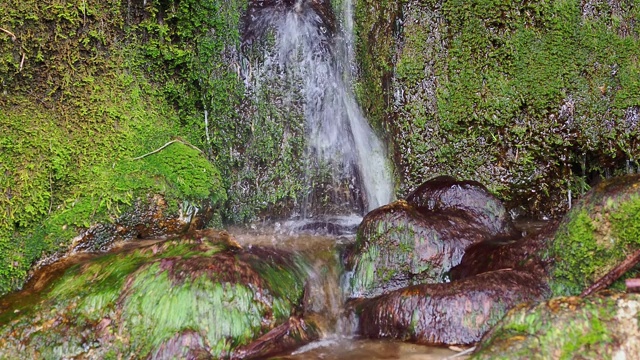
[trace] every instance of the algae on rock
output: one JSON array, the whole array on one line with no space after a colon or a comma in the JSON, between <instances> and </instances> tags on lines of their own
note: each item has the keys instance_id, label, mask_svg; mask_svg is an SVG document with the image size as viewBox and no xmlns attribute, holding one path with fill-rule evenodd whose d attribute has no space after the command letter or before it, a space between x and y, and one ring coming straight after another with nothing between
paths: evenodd
<instances>
[{"instance_id":1,"label":"algae on rock","mask_svg":"<svg viewBox=\"0 0 640 360\"><path fill-rule=\"evenodd\" d=\"M640 297L636 294L618 294L594 294L585 298L571 297L563 297L555 298L539 304L525 304L512 309L493 329L488 332L478 346L472 359L503 359L526 358L537 359L560 358L588 358L611 359L634 358L640 351L638 319L640 307Z\"/></svg>"},{"instance_id":2,"label":"algae on rock","mask_svg":"<svg viewBox=\"0 0 640 360\"><path fill-rule=\"evenodd\" d=\"M543 256L554 260L555 264L551 271L551 287L554 295L577 295L611 270L627 256L640 248L640 174L613 178L599 184L583 197L577 205L566 215L548 249ZM625 274L625 277L633 276L633 274Z\"/></svg>"}]
</instances>

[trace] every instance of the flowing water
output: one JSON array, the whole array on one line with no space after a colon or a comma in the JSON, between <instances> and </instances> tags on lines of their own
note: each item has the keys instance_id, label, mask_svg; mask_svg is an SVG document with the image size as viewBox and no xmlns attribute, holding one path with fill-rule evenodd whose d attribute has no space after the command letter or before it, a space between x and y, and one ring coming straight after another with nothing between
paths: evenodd
<instances>
[{"instance_id":1,"label":"flowing water","mask_svg":"<svg viewBox=\"0 0 640 360\"><path fill-rule=\"evenodd\" d=\"M340 259L340 250L355 240L353 234L340 236L319 235L312 232L292 233L287 224L274 227L268 226L251 230L244 228L229 229L237 243L244 247L257 246L274 246L287 249L304 254L306 258L313 259L309 288L311 292L310 300L305 307L305 317L311 317L322 329L323 337L319 340L306 345L289 353L272 359L319 360L348 360L359 359L376 360L380 359L423 360L447 359L457 355L460 349L453 350L446 348L406 343L398 341L359 339L356 334L357 326L343 312L346 299L344 291L344 273ZM466 359L462 356L455 359Z\"/></svg>"},{"instance_id":2,"label":"flowing water","mask_svg":"<svg viewBox=\"0 0 640 360\"><path fill-rule=\"evenodd\" d=\"M314 190L327 172L332 183L325 186L334 190L329 201L319 199L312 191L304 202L301 212L303 219L314 214L312 209L324 206L336 206L342 209L349 209L361 214L390 202L393 198L393 181L385 147L366 120L358 106L351 88L353 67L352 3L346 0L340 13L344 15L341 21L336 21L330 2L326 0L266 0L252 2L245 18L244 44L271 41L272 45L261 48L264 53L260 63L247 67L253 70L244 78L247 87L258 93L276 82L288 84L290 93L283 100L282 107L293 108L301 101L305 120L307 169L306 178L308 186ZM345 205L335 203L349 202Z\"/></svg>"}]
</instances>

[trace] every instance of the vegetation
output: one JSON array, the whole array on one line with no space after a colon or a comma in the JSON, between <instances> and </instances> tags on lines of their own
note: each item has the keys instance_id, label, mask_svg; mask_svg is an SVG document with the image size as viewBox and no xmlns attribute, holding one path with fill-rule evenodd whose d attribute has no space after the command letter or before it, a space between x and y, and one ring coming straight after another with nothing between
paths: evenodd
<instances>
[{"instance_id":1,"label":"vegetation","mask_svg":"<svg viewBox=\"0 0 640 360\"><path fill-rule=\"evenodd\" d=\"M510 208L518 207L527 214L552 216L564 213L571 198L579 197L598 178L637 170L640 111L640 68L637 60L640 53L640 12L633 2L621 2L615 7L603 1L582 8L580 1L568 0L521 2L487 0L465 1L412 1L404 2L363 0L357 3L357 52L362 69L359 95L365 109L376 123L385 125L397 159L404 194L438 173L481 181L508 202Z\"/></svg>"},{"instance_id":2,"label":"vegetation","mask_svg":"<svg viewBox=\"0 0 640 360\"><path fill-rule=\"evenodd\" d=\"M29 267L43 255L65 249L79 228L85 228L96 222L112 221L138 201L146 201L149 194L162 194L172 209L177 209L176 202L207 200L215 205L224 202L226 195L220 172L198 151L183 144L190 143L209 153L202 109L224 113L221 109L232 100L223 88L212 92L218 78L203 75L214 71L214 65L204 61L211 54L218 53L232 32L220 31L217 38L207 30L229 26L217 2L180 1L179 6L153 1L146 7L140 2L100 1L87 0L81 3L50 1L9 1L0 6L0 106L0 186L3 190L0 194L0 294L21 286ZM173 139L182 139L159 152L137 160L132 159L157 149ZM214 98L224 98L225 103L216 102Z\"/></svg>"},{"instance_id":3,"label":"vegetation","mask_svg":"<svg viewBox=\"0 0 640 360\"><path fill-rule=\"evenodd\" d=\"M634 310L626 314L629 304L637 302L638 298L636 294L618 294L611 296L591 296L583 299L575 297L557 298L536 305L525 304L511 310L483 339L472 359L510 359L524 357L539 359L549 358L568 359L580 356L591 358L612 358L637 351L628 341L628 331L634 331L638 313Z\"/></svg>"}]
</instances>

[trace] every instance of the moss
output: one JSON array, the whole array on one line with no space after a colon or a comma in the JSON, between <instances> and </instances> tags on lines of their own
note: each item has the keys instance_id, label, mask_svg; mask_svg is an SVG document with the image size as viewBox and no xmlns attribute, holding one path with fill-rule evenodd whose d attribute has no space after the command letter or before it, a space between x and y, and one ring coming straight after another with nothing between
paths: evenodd
<instances>
[{"instance_id":1,"label":"moss","mask_svg":"<svg viewBox=\"0 0 640 360\"><path fill-rule=\"evenodd\" d=\"M14 39L4 31L0 33L0 106L4 109L0 115L0 185L4 190L0 198L0 293L20 287L30 266L42 256L64 249L80 227L86 227L96 222L109 221L131 208L135 201L145 201L150 193L162 193L175 211L177 203L185 200L206 199L221 205L226 196L220 173L202 154L181 144L174 144L160 152L137 161L131 159L156 149L177 137L208 150L201 118L202 109L200 89L229 103L229 94L221 85L238 80L214 76L220 89L192 86L205 69L197 66L207 40L218 41L209 51L214 52L225 46L224 41L206 38L206 26L225 26L231 18L210 18L210 13L218 13L220 2L181 2L176 14L165 12L167 24L157 11L166 4L154 3L144 9L141 2L129 2L126 10L120 1L88 1L79 6L48 1L9 1L0 6L0 20L3 28L16 35ZM170 95L177 87L181 90L178 98L192 105L180 108ZM181 30L179 42L170 41L160 29L175 31ZM166 55L160 59L151 55L153 48ZM176 74L177 65L186 72Z\"/></svg>"},{"instance_id":2,"label":"moss","mask_svg":"<svg viewBox=\"0 0 640 360\"><path fill-rule=\"evenodd\" d=\"M576 295L610 271L627 256L640 248L640 228L637 224L640 219L640 196L637 192L638 176L625 176L603 182L586 195L566 217L556 234L547 253L542 257L554 260L555 264L551 273L551 287L555 295ZM615 286L621 286L624 278L632 277L636 272L631 270Z\"/></svg>"},{"instance_id":3,"label":"moss","mask_svg":"<svg viewBox=\"0 0 640 360\"><path fill-rule=\"evenodd\" d=\"M228 356L231 349L248 343L262 332L262 321L268 310L263 303L254 300L255 293L250 287L239 284L226 284L212 282L204 276L197 277L188 283L178 285L168 278L168 273L159 269L157 262L137 274L123 310L124 323L131 336L131 351L140 354L146 354L181 331L192 329L197 329L204 335L211 347L213 354L216 358Z\"/></svg>"},{"instance_id":4,"label":"moss","mask_svg":"<svg viewBox=\"0 0 640 360\"><path fill-rule=\"evenodd\" d=\"M597 243L594 234L595 226L587 212L583 210L573 215L573 219L564 227L558 231L550 255L555 257L557 264L554 274L554 280L551 285L553 295L577 295L590 284L589 280L593 279L596 270L607 263L607 248Z\"/></svg>"}]
</instances>

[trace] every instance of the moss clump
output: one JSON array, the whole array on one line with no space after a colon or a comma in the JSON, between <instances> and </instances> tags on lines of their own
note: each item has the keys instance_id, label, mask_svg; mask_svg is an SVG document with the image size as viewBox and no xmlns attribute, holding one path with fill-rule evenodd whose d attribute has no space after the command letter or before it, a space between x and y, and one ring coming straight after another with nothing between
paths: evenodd
<instances>
[{"instance_id":1,"label":"moss clump","mask_svg":"<svg viewBox=\"0 0 640 360\"><path fill-rule=\"evenodd\" d=\"M637 351L637 344L633 345L629 342L630 333L637 333L637 308L638 296L634 294L618 294L611 296L591 296L584 299L574 297L556 298L537 305L523 305L511 310L483 339L472 359L500 359L529 358L544 359L548 358L571 359L576 357L597 358L614 358L617 353L625 353L629 356Z\"/></svg>"},{"instance_id":2,"label":"moss clump","mask_svg":"<svg viewBox=\"0 0 640 360\"><path fill-rule=\"evenodd\" d=\"M30 266L44 255L64 250L79 228L99 222L110 222L137 203L146 202L150 194L163 194L171 211L184 201L209 201L220 206L227 198L220 172L199 152L176 142L160 152L137 161L131 159L151 151L176 138L195 145L211 156L202 115L205 109L212 113L231 103L233 98L227 88L239 82L223 71L216 72L216 59L205 60L211 53L219 56L233 32L209 30L230 27L238 27L220 11L222 2L180 1L176 8L172 2L151 3L145 8L142 1L130 1L125 8L120 1L86 0L80 5L74 3L64 4L54 1L7 1L0 5L0 36L0 118L0 217L0 294L20 287ZM218 98L217 106L203 104L203 99ZM235 17L239 17L240 5L234 3ZM209 79L216 84L202 83L198 79Z\"/></svg>"},{"instance_id":3,"label":"moss clump","mask_svg":"<svg viewBox=\"0 0 640 360\"><path fill-rule=\"evenodd\" d=\"M640 247L640 197L639 176L627 176L612 179L602 183L593 189L567 215L557 232L545 257L553 259L555 264L551 273L551 285L554 295L576 295L610 271L622 260ZM626 274L627 278L634 274Z\"/></svg>"}]
</instances>

